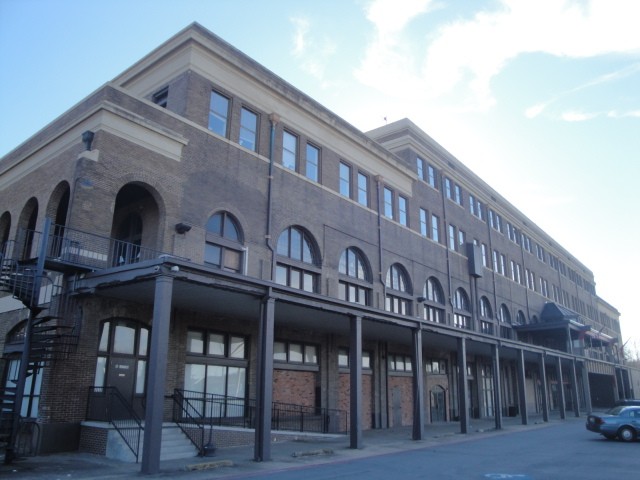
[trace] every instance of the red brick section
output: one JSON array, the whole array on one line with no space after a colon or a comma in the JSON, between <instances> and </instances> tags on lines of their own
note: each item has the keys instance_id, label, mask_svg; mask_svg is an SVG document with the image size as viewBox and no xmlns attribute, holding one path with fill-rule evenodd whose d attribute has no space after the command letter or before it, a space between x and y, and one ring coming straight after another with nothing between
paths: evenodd
<instances>
[{"instance_id":1,"label":"red brick section","mask_svg":"<svg viewBox=\"0 0 640 480\"><path fill-rule=\"evenodd\" d=\"M362 394L363 398L362 413L362 426L364 430L373 428L372 418L373 410L373 376L363 372L362 379ZM342 410L348 414L350 410L350 379L348 373L341 373L339 376L339 392L338 409Z\"/></svg>"},{"instance_id":2,"label":"red brick section","mask_svg":"<svg viewBox=\"0 0 640 480\"><path fill-rule=\"evenodd\" d=\"M273 401L287 403L312 407L315 406L315 398L316 372L306 372L287 370L274 370L273 389Z\"/></svg>"}]
</instances>

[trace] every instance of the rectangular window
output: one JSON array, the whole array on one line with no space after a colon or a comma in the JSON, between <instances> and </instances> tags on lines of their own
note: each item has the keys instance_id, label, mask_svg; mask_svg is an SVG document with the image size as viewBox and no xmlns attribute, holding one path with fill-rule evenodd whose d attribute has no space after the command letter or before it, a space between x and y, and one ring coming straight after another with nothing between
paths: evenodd
<instances>
[{"instance_id":1,"label":"rectangular window","mask_svg":"<svg viewBox=\"0 0 640 480\"><path fill-rule=\"evenodd\" d=\"M482 258L483 266L486 268L488 268L488 249L487 245L483 243L481 246Z\"/></svg>"},{"instance_id":2,"label":"rectangular window","mask_svg":"<svg viewBox=\"0 0 640 480\"><path fill-rule=\"evenodd\" d=\"M339 171L339 191L342 196L350 197L351 189L351 167L343 162L340 162Z\"/></svg>"},{"instance_id":3,"label":"rectangular window","mask_svg":"<svg viewBox=\"0 0 640 480\"><path fill-rule=\"evenodd\" d=\"M212 90L210 98L209 121L208 129L222 136L226 136L227 132L227 127L229 104L229 99L226 97Z\"/></svg>"},{"instance_id":4,"label":"rectangular window","mask_svg":"<svg viewBox=\"0 0 640 480\"><path fill-rule=\"evenodd\" d=\"M450 250L456 250L456 231L455 226L454 226L450 224L448 227L448 245Z\"/></svg>"},{"instance_id":5,"label":"rectangular window","mask_svg":"<svg viewBox=\"0 0 640 480\"><path fill-rule=\"evenodd\" d=\"M240 123L239 144L249 150L256 151L257 127L257 115L251 111L243 107L241 111Z\"/></svg>"},{"instance_id":6,"label":"rectangular window","mask_svg":"<svg viewBox=\"0 0 640 480\"><path fill-rule=\"evenodd\" d=\"M459 229L458 232L458 244L460 248L459 250L462 251L464 251L464 246L466 242L466 236L465 232Z\"/></svg>"},{"instance_id":7,"label":"rectangular window","mask_svg":"<svg viewBox=\"0 0 640 480\"><path fill-rule=\"evenodd\" d=\"M283 166L289 169L296 171L297 169L297 144L298 140L296 136L286 131L283 131L283 141L282 158L282 162Z\"/></svg>"},{"instance_id":8,"label":"rectangular window","mask_svg":"<svg viewBox=\"0 0 640 480\"><path fill-rule=\"evenodd\" d=\"M398 219L400 224L406 226L408 225L407 204L407 199L399 194L398 199Z\"/></svg>"},{"instance_id":9,"label":"rectangular window","mask_svg":"<svg viewBox=\"0 0 640 480\"><path fill-rule=\"evenodd\" d=\"M384 215L388 218L394 219L393 212L393 191L387 187L384 187Z\"/></svg>"},{"instance_id":10,"label":"rectangular window","mask_svg":"<svg viewBox=\"0 0 640 480\"><path fill-rule=\"evenodd\" d=\"M454 188L454 200L458 205L462 206L463 204L461 187L455 183Z\"/></svg>"},{"instance_id":11,"label":"rectangular window","mask_svg":"<svg viewBox=\"0 0 640 480\"><path fill-rule=\"evenodd\" d=\"M437 177L435 169L430 165L428 165L427 170L427 176L428 174L427 180L429 185L437 189Z\"/></svg>"},{"instance_id":12,"label":"rectangular window","mask_svg":"<svg viewBox=\"0 0 640 480\"><path fill-rule=\"evenodd\" d=\"M471 194L469 194L469 210L472 215L477 216L476 209L476 201L475 197Z\"/></svg>"},{"instance_id":13,"label":"rectangular window","mask_svg":"<svg viewBox=\"0 0 640 480\"><path fill-rule=\"evenodd\" d=\"M358 174L358 201L360 204L369 207L368 196L368 185L369 181L368 176L360 172Z\"/></svg>"},{"instance_id":14,"label":"rectangular window","mask_svg":"<svg viewBox=\"0 0 640 480\"><path fill-rule=\"evenodd\" d=\"M439 242L439 219L436 215L432 214L431 221L431 237L435 242Z\"/></svg>"},{"instance_id":15,"label":"rectangular window","mask_svg":"<svg viewBox=\"0 0 640 480\"><path fill-rule=\"evenodd\" d=\"M319 149L311 144L307 144L306 149L306 167L305 171L306 177L313 181L317 182L319 177Z\"/></svg>"},{"instance_id":16,"label":"rectangular window","mask_svg":"<svg viewBox=\"0 0 640 480\"><path fill-rule=\"evenodd\" d=\"M425 175L425 169L424 171L425 164L424 160L419 157L417 157L417 170L418 178L421 180L426 180Z\"/></svg>"},{"instance_id":17,"label":"rectangular window","mask_svg":"<svg viewBox=\"0 0 640 480\"><path fill-rule=\"evenodd\" d=\"M427 237L428 233L428 214L426 210L422 208L420 208L420 231L421 235Z\"/></svg>"},{"instance_id":18,"label":"rectangular window","mask_svg":"<svg viewBox=\"0 0 640 480\"><path fill-rule=\"evenodd\" d=\"M452 199L452 186L451 181L450 179L445 177L444 182L445 192L446 198L451 199Z\"/></svg>"}]
</instances>

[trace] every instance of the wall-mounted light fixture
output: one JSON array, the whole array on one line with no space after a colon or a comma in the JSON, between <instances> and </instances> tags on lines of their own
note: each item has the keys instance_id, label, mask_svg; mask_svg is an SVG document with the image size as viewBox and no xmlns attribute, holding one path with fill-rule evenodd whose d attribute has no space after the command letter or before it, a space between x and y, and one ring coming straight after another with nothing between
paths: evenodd
<instances>
[{"instance_id":1,"label":"wall-mounted light fixture","mask_svg":"<svg viewBox=\"0 0 640 480\"><path fill-rule=\"evenodd\" d=\"M421 296L419 297L417 297L417 301L421 303L425 301L426 299L425 297Z\"/></svg>"},{"instance_id":2,"label":"wall-mounted light fixture","mask_svg":"<svg viewBox=\"0 0 640 480\"><path fill-rule=\"evenodd\" d=\"M191 230L192 226L185 223L180 222L175 225L175 231L179 234L183 234Z\"/></svg>"}]
</instances>

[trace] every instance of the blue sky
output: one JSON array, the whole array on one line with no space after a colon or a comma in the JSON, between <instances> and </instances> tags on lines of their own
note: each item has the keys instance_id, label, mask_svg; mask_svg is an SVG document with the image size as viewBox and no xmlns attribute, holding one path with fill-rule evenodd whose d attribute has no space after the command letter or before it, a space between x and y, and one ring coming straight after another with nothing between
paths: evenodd
<instances>
[{"instance_id":1,"label":"blue sky","mask_svg":"<svg viewBox=\"0 0 640 480\"><path fill-rule=\"evenodd\" d=\"M84 1L68 0L0 0L0 119L0 155L4 155L76 103L193 21L200 23L363 131L407 116L522 211L595 273L597 293L622 313L623 340L640 347L640 319L635 282L639 265L640 209L640 36L637 25L640 13L638 0L465 0L136 0Z\"/></svg>"}]
</instances>

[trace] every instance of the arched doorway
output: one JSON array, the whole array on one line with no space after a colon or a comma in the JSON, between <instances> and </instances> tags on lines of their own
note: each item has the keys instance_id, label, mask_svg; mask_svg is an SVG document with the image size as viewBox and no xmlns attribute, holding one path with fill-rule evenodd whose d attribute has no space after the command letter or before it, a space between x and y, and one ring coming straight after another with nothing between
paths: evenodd
<instances>
[{"instance_id":1,"label":"arched doorway","mask_svg":"<svg viewBox=\"0 0 640 480\"><path fill-rule=\"evenodd\" d=\"M432 387L430 391L430 419L431 423L438 422L443 422L447 420L446 415L446 390L441 386L437 385Z\"/></svg>"},{"instance_id":2,"label":"arched doorway","mask_svg":"<svg viewBox=\"0 0 640 480\"><path fill-rule=\"evenodd\" d=\"M144 249L156 250L157 246L160 210L156 201L150 190L139 184L130 183L121 188L116 197L111 233L111 237L115 239L112 255L113 266L135 263L145 258Z\"/></svg>"},{"instance_id":3,"label":"arched doorway","mask_svg":"<svg viewBox=\"0 0 640 480\"><path fill-rule=\"evenodd\" d=\"M19 250L20 257L23 261L34 257L36 253L32 252L34 237L38 215L38 203L37 198L33 197L28 200L23 209L19 218L18 225L18 234L16 240L16 246Z\"/></svg>"}]
</instances>

